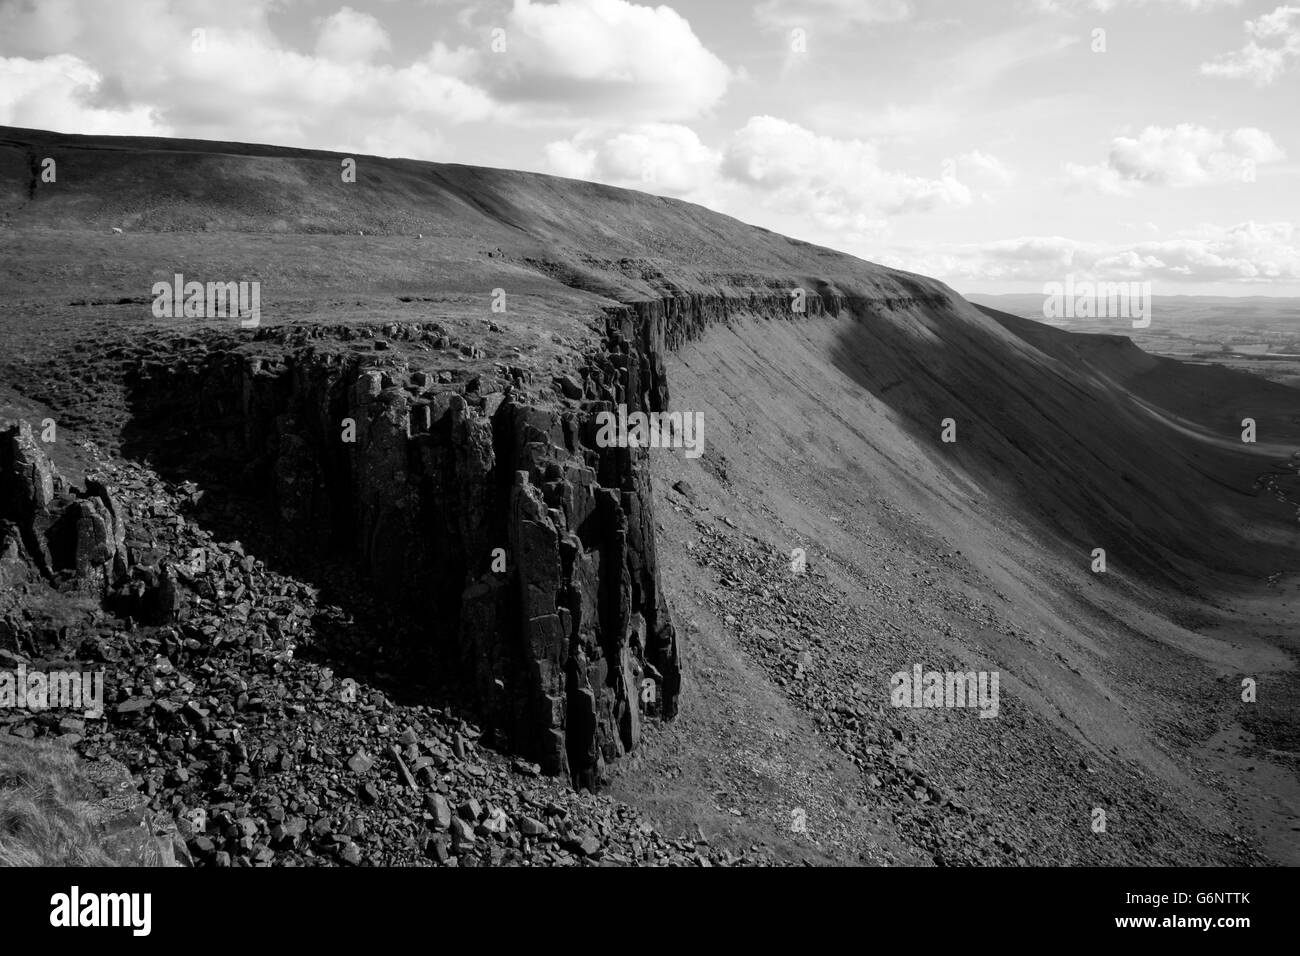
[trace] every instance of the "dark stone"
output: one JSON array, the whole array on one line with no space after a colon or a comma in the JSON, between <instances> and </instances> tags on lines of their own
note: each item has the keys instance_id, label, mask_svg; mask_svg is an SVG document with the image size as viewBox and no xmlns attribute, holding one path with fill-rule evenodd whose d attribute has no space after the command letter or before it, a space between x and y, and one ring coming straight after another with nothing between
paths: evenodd
<instances>
[{"instance_id":1,"label":"dark stone","mask_svg":"<svg viewBox=\"0 0 1300 956\"><path fill-rule=\"evenodd\" d=\"M439 794L430 794L426 793L424 797L424 809L434 817L434 827L440 830L448 829L451 825L452 813L450 806L445 798Z\"/></svg>"}]
</instances>

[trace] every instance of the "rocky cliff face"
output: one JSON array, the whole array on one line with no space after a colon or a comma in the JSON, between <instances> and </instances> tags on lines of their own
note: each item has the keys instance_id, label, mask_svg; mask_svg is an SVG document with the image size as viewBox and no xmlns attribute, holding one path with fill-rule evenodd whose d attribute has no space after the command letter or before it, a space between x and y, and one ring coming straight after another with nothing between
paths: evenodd
<instances>
[{"instance_id":1,"label":"rocky cliff face","mask_svg":"<svg viewBox=\"0 0 1300 956\"><path fill-rule=\"evenodd\" d=\"M505 733L508 746L582 786L598 783L606 763L638 745L642 711L672 717L680 688L676 635L659 584L654 550L652 497L644 450L596 447L590 409L571 401L531 402L509 377L456 382L423 368L404 344L423 342L430 333L410 326L388 328L395 347L389 354L344 354L323 342L260 341L276 358L228 342L191 366L142 368L134 386L135 399L155 417L150 427L171 431L187 424L191 442L238 464L276 508L282 537L306 547L329 546L349 554L364 570L376 597L403 611L459 668L485 724Z\"/></svg>"},{"instance_id":2,"label":"rocky cliff face","mask_svg":"<svg viewBox=\"0 0 1300 956\"><path fill-rule=\"evenodd\" d=\"M678 638L660 581L655 545L654 501L646 449L598 445L597 414L625 405L629 413L669 410L665 353L739 311L790 319L790 299L781 293L742 299L702 294L643 301L606 311L602 345L587 352L574 373L556 376L553 387L532 388L531 374L507 365L471 378L437 366L449 343L436 327L389 323L373 343L374 329L309 327L262 329L251 340L226 337L189 361L143 366L130 384L142 425L240 467L248 485L274 503L281 539L309 549L325 545L347 554L364 570L376 597L402 611L457 668L485 724L503 733L508 746L582 786L599 783L608 763L638 746L643 716L670 718L676 713L681 686ZM806 299L808 316L903 304L857 301L830 294Z\"/></svg>"},{"instance_id":3,"label":"rocky cliff face","mask_svg":"<svg viewBox=\"0 0 1300 956\"><path fill-rule=\"evenodd\" d=\"M129 572L125 522L109 487L90 478L83 489L74 489L59 473L37 441L29 422L0 422L0 589L37 581L73 587L107 597L114 588L125 583Z\"/></svg>"}]
</instances>

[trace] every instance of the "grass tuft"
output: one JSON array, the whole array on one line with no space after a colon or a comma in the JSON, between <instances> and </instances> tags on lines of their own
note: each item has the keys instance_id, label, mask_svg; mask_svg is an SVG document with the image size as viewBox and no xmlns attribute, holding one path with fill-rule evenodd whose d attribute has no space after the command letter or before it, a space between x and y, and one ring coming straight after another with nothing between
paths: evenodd
<instances>
[{"instance_id":1,"label":"grass tuft","mask_svg":"<svg viewBox=\"0 0 1300 956\"><path fill-rule=\"evenodd\" d=\"M108 831L100 819L97 788L74 752L63 745L35 743L10 736L0 737L0 867L98 866L136 866L161 864L153 840L123 840Z\"/></svg>"}]
</instances>

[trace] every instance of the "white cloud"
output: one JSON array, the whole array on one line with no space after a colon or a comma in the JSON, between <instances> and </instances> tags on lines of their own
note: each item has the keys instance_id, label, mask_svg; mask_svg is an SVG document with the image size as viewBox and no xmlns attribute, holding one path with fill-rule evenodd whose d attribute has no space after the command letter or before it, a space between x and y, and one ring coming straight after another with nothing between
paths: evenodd
<instances>
[{"instance_id":1,"label":"white cloud","mask_svg":"<svg viewBox=\"0 0 1300 956\"><path fill-rule=\"evenodd\" d=\"M678 125L644 124L604 138L590 132L546 145L547 168L560 174L689 199L764 226L844 249L886 233L890 216L967 205L972 201L972 190L957 177L970 175L986 184L1010 175L996 158L976 151L955 159L950 168L935 179L884 168L874 143L820 135L796 124L770 116L754 116L715 148L703 143L692 129Z\"/></svg>"},{"instance_id":2,"label":"white cloud","mask_svg":"<svg viewBox=\"0 0 1300 956\"><path fill-rule=\"evenodd\" d=\"M722 154L705 146L692 129L677 124L644 124L602 140L588 132L572 138L547 144L546 153L549 168L560 175L634 187L654 193L693 198L697 201L707 201L706 196L714 186Z\"/></svg>"},{"instance_id":3,"label":"white cloud","mask_svg":"<svg viewBox=\"0 0 1300 956\"><path fill-rule=\"evenodd\" d=\"M563 0L547 4L515 0L504 27L505 50L483 58L482 82L499 97L564 117L578 116L590 122L602 117L623 120L667 121L695 117L715 105L724 93L733 73L696 37L689 23L669 6L648 7L620 0Z\"/></svg>"},{"instance_id":4,"label":"white cloud","mask_svg":"<svg viewBox=\"0 0 1300 956\"><path fill-rule=\"evenodd\" d=\"M327 59L346 63L371 61L377 54L391 49L391 42L387 33L378 20L369 14L361 13L345 6L324 20L317 40L316 49L317 56Z\"/></svg>"},{"instance_id":5,"label":"white cloud","mask_svg":"<svg viewBox=\"0 0 1300 956\"><path fill-rule=\"evenodd\" d=\"M424 55L397 65L385 61L394 44L376 16L345 6L322 19L304 52L279 39L269 18L283 0L1 0L0 5L0 114L6 121L73 132L131 133L246 140L447 160L447 150L452 126L485 121L513 127L539 122L653 121L695 115L712 107L724 93L732 73L702 45L685 19L666 6L641 6L622 0L564 0L546 4L515 0L505 17L506 51L491 53L485 27L482 47L450 46L439 37ZM205 30L206 49L197 52L190 41L194 28Z\"/></svg>"},{"instance_id":6,"label":"white cloud","mask_svg":"<svg viewBox=\"0 0 1300 956\"><path fill-rule=\"evenodd\" d=\"M67 130L87 134L105 134L155 136L172 135L172 130L150 107L143 105L124 106L96 105L96 98L103 86L103 76L74 56L60 55L37 60L0 57L0 125Z\"/></svg>"},{"instance_id":7,"label":"white cloud","mask_svg":"<svg viewBox=\"0 0 1300 956\"><path fill-rule=\"evenodd\" d=\"M1024 237L983 244L935 246L899 246L874 258L882 264L917 271L946 281L1037 282L1058 281L1068 274L1095 281L1158 281L1170 283L1221 282L1258 286L1271 282L1300 280L1300 225L1287 221L1264 223L1250 221L1230 226L1205 225L1168 239L1123 243L1087 243L1060 237Z\"/></svg>"},{"instance_id":8,"label":"white cloud","mask_svg":"<svg viewBox=\"0 0 1300 956\"><path fill-rule=\"evenodd\" d=\"M1293 61L1300 58L1300 6L1280 6L1273 11L1255 20L1247 20L1244 27L1250 39L1241 50L1222 55L1200 66L1203 74L1232 79L1248 79L1262 87L1272 83L1285 72Z\"/></svg>"},{"instance_id":9,"label":"white cloud","mask_svg":"<svg viewBox=\"0 0 1300 956\"><path fill-rule=\"evenodd\" d=\"M1113 140L1107 163L1090 166L1068 163L1064 169L1072 181L1114 194L1125 194L1142 185L1179 187L1253 181L1259 166L1280 161L1286 155L1269 134L1256 128L1246 127L1231 131L1215 131L1192 124L1182 124L1174 128L1146 127L1137 137L1118 137Z\"/></svg>"},{"instance_id":10,"label":"white cloud","mask_svg":"<svg viewBox=\"0 0 1300 956\"><path fill-rule=\"evenodd\" d=\"M855 228L870 219L907 212L925 211L944 205L965 205L971 201L970 190L953 176L931 179L883 169L874 144L855 139L839 139L815 133L793 123L770 116L755 116L733 135L725 148L723 170L728 177L768 196L775 205L802 212L830 230Z\"/></svg>"},{"instance_id":11,"label":"white cloud","mask_svg":"<svg viewBox=\"0 0 1300 956\"><path fill-rule=\"evenodd\" d=\"M373 19L345 8L324 22L318 57L288 49L277 40L266 19L268 5L250 0L197 0L181 5L155 0L99 0L91 5L55 3L0 6L0 53L22 53L0 61L0 114L15 122L74 132L141 133L220 139L263 139L283 144L347 150L370 149L387 153L414 148L416 158L446 158L428 153L439 145L439 126L490 118L501 109L488 94L450 72L447 62L456 58L438 45L425 57L401 67L363 62L383 48L387 36ZM197 52L190 42L197 23L205 32L205 49Z\"/></svg>"}]
</instances>

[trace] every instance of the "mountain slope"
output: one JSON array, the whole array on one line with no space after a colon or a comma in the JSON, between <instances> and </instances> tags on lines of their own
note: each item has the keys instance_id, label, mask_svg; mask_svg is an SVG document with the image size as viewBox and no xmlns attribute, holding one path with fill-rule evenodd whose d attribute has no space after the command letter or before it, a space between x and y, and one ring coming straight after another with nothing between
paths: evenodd
<instances>
[{"instance_id":1,"label":"mountain slope","mask_svg":"<svg viewBox=\"0 0 1300 956\"><path fill-rule=\"evenodd\" d=\"M84 388L103 351L156 334L164 357L169 339L220 323L153 320L148 306L151 283L176 273L262 281L265 324L435 320L483 342L485 363L531 359L571 369L600 336L607 310L625 305L673 409L704 414L706 449L699 461L657 451L664 570L677 616L688 620L683 713L615 787L630 802L649 802L668 820L722 828L738 842L786 830L785 809L803 809L838 835L808 836L834 858L877 859L870 848L902 839L886 856L962 862L1220 862L1237 858L1218 757L1207 758L1211 740L1248 727L1284 774L1296 761L1286 702L1295 699L1294 642L1278 633L1293 618L1299 491L1286 465L1300 444L1296 392L1248 377L1149 357L1122 337L1072 335L969 304L942 284L786 238L682 202L543 175L357 156L357 183L340 181L340 155L260 146L64 135L0 129L0 248L10 265L0 283L0 319L11 347L0 373L22 393L64 411L109 446L132 412L103 368L104 388ZM890 708L888 677L913 665L1002 671L1003 719ZM1261 801L1252 832L1276 857L1289 799L1272 777L1260 787L1227 786L1232 799ZM777 752L769 796L734 819L703 781L739 794L753 752ZM1265 718L1239 704L1240 677L1269 674L1274 689ZM1090 811L1108 805L1131 824L1109 845L1092 838ZM815 771L859 790L849 806L795 783ZM791 548L804 548L819 576L804 584L778 577ZM57 183L32 182L30 170L47 154L59 162ZM713 706L707 688L736 696L739 724ZM1244 417L1257 421L1258 443L1240 441ZM1092 574L1093 549L1106 550L1107 574ZM956 442L940 440L944 419L955 422ZM490 309L496 289L510 302L504 314ZM795 290L804 290L807 311L792 311ZM685 478L691 497L667 490Z\"/></svg>"}]
</instances>

